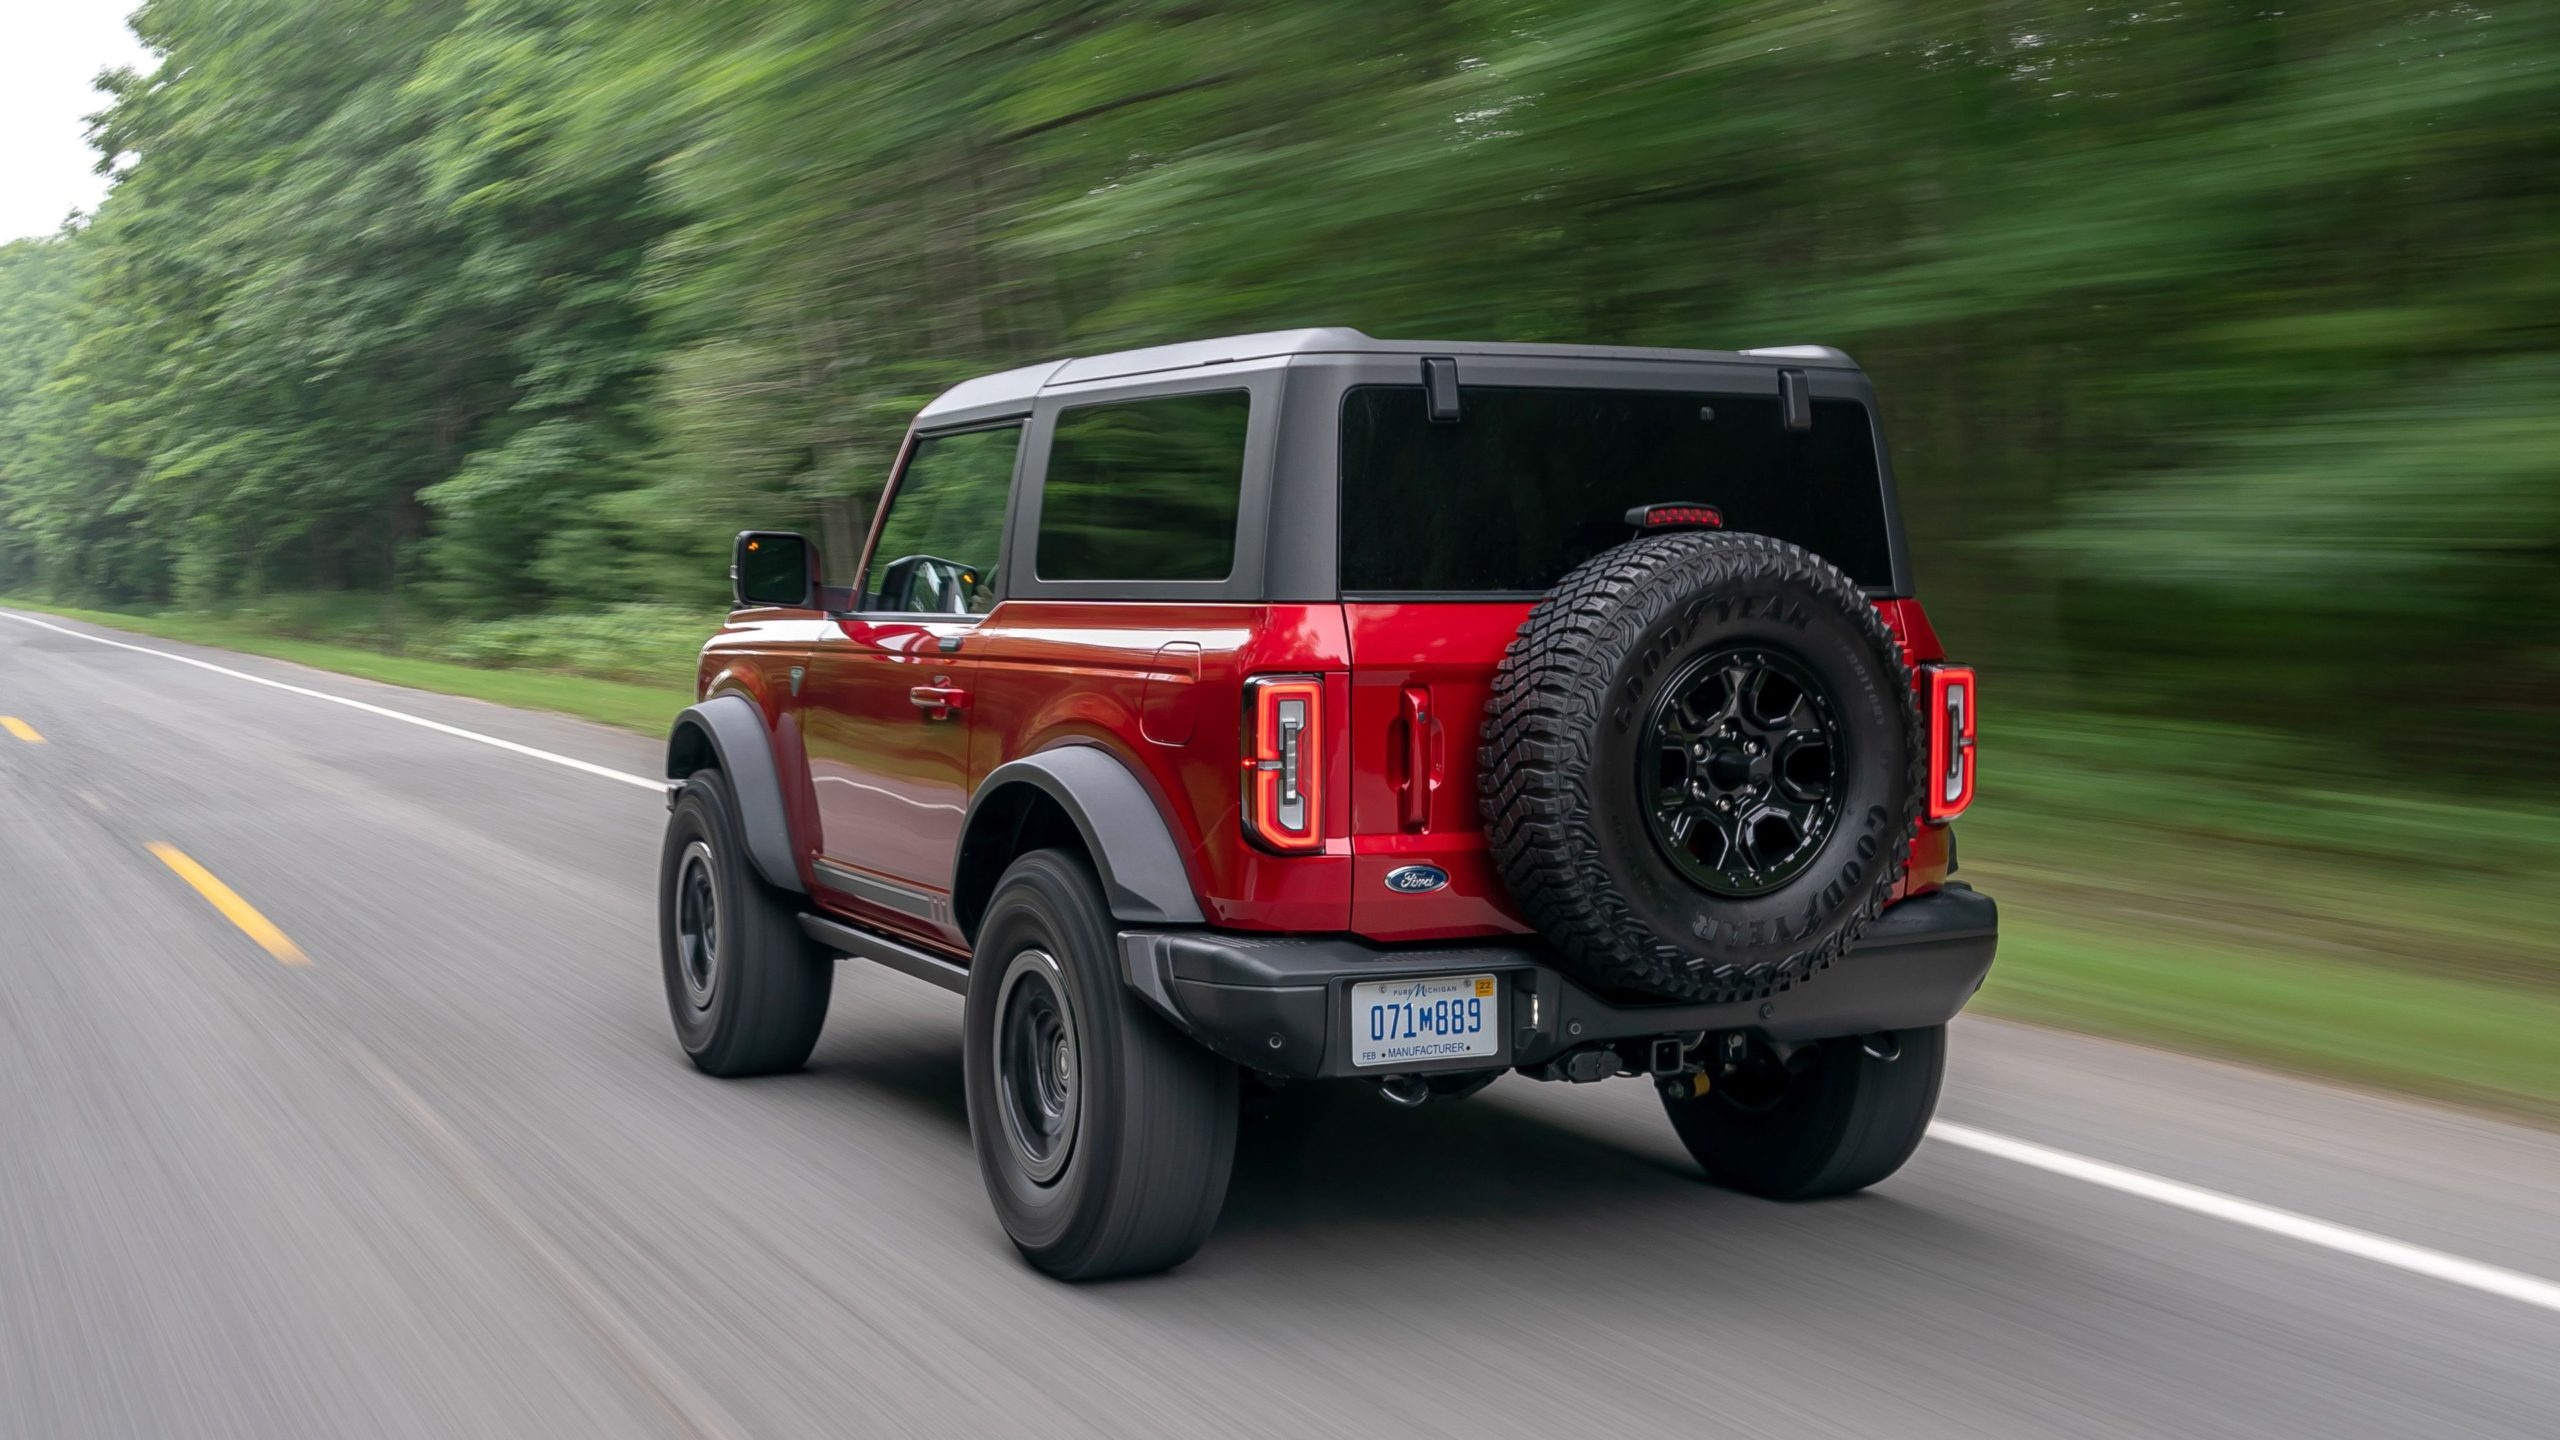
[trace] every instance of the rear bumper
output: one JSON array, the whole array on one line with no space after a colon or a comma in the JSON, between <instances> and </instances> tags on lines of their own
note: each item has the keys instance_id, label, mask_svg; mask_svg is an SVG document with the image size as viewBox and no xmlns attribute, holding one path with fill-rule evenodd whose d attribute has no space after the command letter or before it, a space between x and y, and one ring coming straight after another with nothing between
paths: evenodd
<instances>
[{"instance_id":1,"label":"rear bumper","mask_svg":"<svg viewBox=\"0 0 2560 1440\"><path fill-rule=\"evenodd\" d=\"M1493 1069L1543 1064L1568 1051L1606 1041L1737 1031L1784 1043L1933 1026L1949 1021L1979 988L1995 956L1998 912L1990 898L1958 884L1891 906L1841 959L1806 980L1762 998L1717 1005L1616 1005L1595 996L1554 969L1550 951L1527 943L1466 943L1385 949L1354 940L1260 937L1195 930L1122 932L1119 943L1126 982L1186 1032L1225 1056L1258 1071L1303 1078ZM1499 978L1503 1024L1493 1055L1367 1067L1350 1063L1350 987L1356 982L1487 972Z\"/></svg>"}]
</instances>

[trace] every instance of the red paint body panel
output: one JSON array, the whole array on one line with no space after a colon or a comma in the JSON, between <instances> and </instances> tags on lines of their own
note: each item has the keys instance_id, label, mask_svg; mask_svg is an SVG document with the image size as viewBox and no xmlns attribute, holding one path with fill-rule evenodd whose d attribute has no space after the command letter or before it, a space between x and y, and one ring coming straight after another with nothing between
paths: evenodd
<instances>
[{"instance_id":1,"label":"red paint body panel","mask_svg":"<svg viewBox=\"0 0 2560 1440\"><path fill-rule=\"evenodd\" d=\"M1354 771L1351 796L1355 865L1350 929L1371 938L1416 941L1519 933L1525 930L1493 867L1478 817L1480 731L1494 671L1532 606L1524 601L1393 604L1356 603L1343 606L1351 646ZM1436 865L1450 876L1445 888L1417 895L1390 891L1383 878L1393 869L1416 862ZM1411 774L1413 720L1407 691L1425 696L1425 774ZM1417 784L1423 804L1409 810Z\"/></svg>"},{"instance_id":2,"label":"red paint body panel","mask_svg":"<svg viewBox=\"0 0 2560 1440\"><path fill-rule=\"evenodd\" d=\"M801 663L827 622L815 611L773 608L735 611L704 647L698 663L696 694L700 700L734 692L756 703L774 737L775 760L793 836L814 836L818 822L808 780L788 672ZM794 846L803 884L811 881L810 855L804 847Z\"/></svg>"},{"instance_id":3,"label":"red paint body panel","mask_svg":"<svg viewBox=\"0 0 2560 1440\"><path fill-rule=\"evenodd\" d=\"M1915 689L1924 683L1919 677L1919 666L1946 659L1943 646L1919 600L1903 598L1878 601L1876 606L1901 645L1904 660L1915 674ZM1950 851L1949 830L1943 825L1923 824L1917 827L1909 863L1891 898L1896 900L1942 888L1947 876Z\"/></svg>"},{"instance_id":4,"label":"red paint body panel","mask_svg":"<svg viewBox=\"0 0 2560 1440\"><path fill-rule=\"evenodd\" d=\"M1246 842L1241 817L1244 771L1241 725L1243 682L1249 675L1300 672L1326 676L1322 747L1326 793L1341 796L1350 786L1353 762L1346 746L1349 659L1339 606L1007 601L991 612L962 645L975 668L971 772L981 778L1003 762L1061 744L1101 745L1127 763L1155 797L1181 851L1204 915L1212 925L1233 929L1337 933L1348 927L1351 885L1349 821L1343 805L1324 807L1325 844L1317 853L1279 857ZM1187 737L1173 720L1176 709L1188 711Z\"/></svg>"},{"instance_id":5,"label":"red paint body panel","mask_svg":"<svg viewBox=\"0 0 2560 1440\"><path fill-rule=\"evenodd\" d=\"M947 894L973 782L970 766L973 708L965 703L974 667L965 657L940 651L941 640L970 633L964 620L918 616L893 620L847 619L826 623L806 658L798 712L818 828L808 839L826 865L935 894ZM835 884L821 870L816 882L845 914L898 933L958 947L963 940L956 926L865 899ZM965 702L955 707L923 708L911 698L917 689L957 692Z\"/></svg>"},{"instance_id":6,"label":"red paint body panel","mask_svg":"<svg viewBox=\"0 0 2560 1440\"><path fill-rule=\"evenodd\" d=\"M1174 836L1205 917L1220 929L1360 935L1380 941L1413 942L1527 933L1489 858L1477 813L1479 733L1495 667L1531 607L1529 601L1262 605L1010 600L980 620L828 620L805 611L739 611L703 652L702 694L741 693L757 703L776 730L776 747L804 877L825 909L956 954L966 942L946 918L918 918L828 884L814 859L947 898L968 798L997 765L1059 744L1099 745L1124 761L1150 791ZM1244 679L1274 672L1323 675L1324 846L1317 853L1278 856L1246 841L1240 817L1246 770L1241 729ZM1912 666L1943 659L1939 639L1916 600L1877 602ZM1938 888L1946 877L1947 829L1920 825L1896 899ZM1386 873L1419 862L1447 871L1448 885L1420 895L1389 890ZM909 692L926 685L962 691L965 701L942 716L915 705ZM796 701L787 674L795 664L807 672Z\"/></svg>"}]
</instances>

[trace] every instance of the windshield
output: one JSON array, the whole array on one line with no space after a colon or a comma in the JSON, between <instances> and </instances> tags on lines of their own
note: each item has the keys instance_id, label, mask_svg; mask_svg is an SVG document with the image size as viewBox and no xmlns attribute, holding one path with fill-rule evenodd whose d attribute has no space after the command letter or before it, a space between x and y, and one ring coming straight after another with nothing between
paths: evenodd
<instances>
[{"instance_id":1,"label":"windshield","mask_svg":"<svg viewBox=\"0 0 2560 1440\"><path fill-rule=\"evenodd\" d=\"M1344 400L1341 487L1341 589L1347 594L1477 594L1545 591L1579 562L1631 536L1623 514L1640 504L1686 500L1717 506L1728 529L1772 535L1816 552L1871 589L1891 589L1891 550L1872 427L1865 406L1854 400L1815 400L1809 433L1784 430L1777 396L1554 388L1465 387L1459 423L1431 423L1423 386L1356 386Z\"/></svg>"}]
</instances>

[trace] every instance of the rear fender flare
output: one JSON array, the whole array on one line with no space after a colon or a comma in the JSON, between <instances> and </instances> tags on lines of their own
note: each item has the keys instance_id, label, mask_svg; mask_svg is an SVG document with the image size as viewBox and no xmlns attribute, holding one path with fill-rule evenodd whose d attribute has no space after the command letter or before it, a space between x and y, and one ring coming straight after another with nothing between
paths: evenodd
<instances>
[{"instance_id":1,"label":"rear fender flare","mask_svg":"<svg viewBox=\"0 0 2560 1440\"><path fill-rule=\"evenodd\" d=\"M990 772L976 790L964 822L954 878L954 914L972 935L1001 867L984 863L992 852L1012 841L1002 817L1017 810L1018 787L1029 787L1052 799L1073 823L1093 861L1110 912L1117 921L1145 925L1198 925L1205 921L1180 850L1153 796L1124 762L1100 747L1072 743L1012 761Z\"/></svg>"},{"instance_id":2,"label":"rear fender flare","mask_svg":"<svg viewBox=\"0 0 2560 1440\"><path fill-rule=\"evenodd\" d=\"M730 692L688 707L677 716L669 735L666 775L678 783L697 770L715 767L723 771L735 798L749 859L766 881L791 893L805 893L792 844L784 797L774 758L773 740L754 701Z\"/></svg>"}]
</instances>

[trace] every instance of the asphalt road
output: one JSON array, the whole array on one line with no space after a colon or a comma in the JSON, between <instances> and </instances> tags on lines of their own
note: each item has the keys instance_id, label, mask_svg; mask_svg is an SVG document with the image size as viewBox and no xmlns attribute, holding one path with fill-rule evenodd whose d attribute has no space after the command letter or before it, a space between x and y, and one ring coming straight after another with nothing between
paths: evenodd
<instances>
[{"instance_id":1,"label":"asphalt road","mask_svg":"<svg viewBox=\"0 0 2560 1440\"><path fill-rule=\"evenodd\" d=\"M1038 1279L1013 1256L990 1214L964 1133L955 998L877 968L842 966L829 1030L806 1074L728 1084L693 1073L667 1034L649 917L661 808L652 743L599 728L163 642L1 620L0 840L0 1436L426 1436L2550 1436L2560 1433L2560 1136L2027 1027L1960 1022L1939 1139L1869 1195L1797 1208L1733 1197L1699 1183L1644 1086L1501 1083L1474 1099L1402 1112L1363 1092L1297 1101L1248 1129L1225 1219L1202 1256L1171 1277L1077 1289ZM82 637L98 634L550 752L549 759ZM172 847L278 930L262 944L153 848Z\"/></svg>"}]
</instances>

